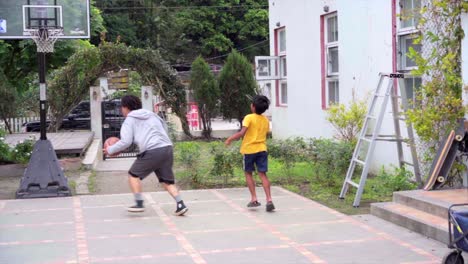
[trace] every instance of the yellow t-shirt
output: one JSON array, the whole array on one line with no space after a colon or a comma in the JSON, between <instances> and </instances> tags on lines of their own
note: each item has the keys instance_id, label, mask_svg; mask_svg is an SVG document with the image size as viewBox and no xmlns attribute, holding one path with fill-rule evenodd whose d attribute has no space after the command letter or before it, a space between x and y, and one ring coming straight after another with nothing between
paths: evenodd
<instances>
[{"instance_id":1,"label":"yellow t-shirt","mask_svg":"<svg viewBox=\"0 0 468 264\"><path fill-rule=\"evenodd\" d=\"M267 150L266 141L267 134L269 130L269 121L265 116L256 114L248 114L243 120L243 127L247 127L247 130L243 138L240 150L240 153L245 154L251 154L261 152Z\"/></svg>"}]
</instances>

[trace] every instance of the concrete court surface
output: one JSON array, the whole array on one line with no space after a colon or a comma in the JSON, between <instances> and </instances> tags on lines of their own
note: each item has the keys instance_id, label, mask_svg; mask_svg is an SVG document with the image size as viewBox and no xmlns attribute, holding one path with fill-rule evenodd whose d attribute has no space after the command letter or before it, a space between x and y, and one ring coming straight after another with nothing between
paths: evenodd
<instances>
[{"instance_id":1,"label":"concrete court surface","mask_svg":"<svg viewBox=\"0 0 468 264\"><path fill-rule=\"evenodd\" d=\"M263 192L261 188L257 189L262 207L250 210L245 207L249 197L248 190L244 188L183 191L182 195L190 209L185 217L172 216L176 204L166 192L144 193L146 212L139 214L126 212L125 207L133 202L132 194L122 194L27 200L0 200L0 263L227 263L400 263L415 264L440 263L442 256L449 250L444 245L370 216L347 216L279 187L273 187L272 192L277 209L274 213L265 213Z\"/></svg>"}]
</instances>

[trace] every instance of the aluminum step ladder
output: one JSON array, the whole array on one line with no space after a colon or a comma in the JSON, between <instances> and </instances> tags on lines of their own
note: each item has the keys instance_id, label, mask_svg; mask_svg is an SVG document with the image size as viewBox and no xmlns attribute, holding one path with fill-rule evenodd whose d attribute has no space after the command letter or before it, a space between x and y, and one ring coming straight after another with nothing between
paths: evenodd
<instances>
[{"instance_id":1,"label":"aluminum step ladder","mask_svg":"<svg viewBox=\"0 0 468 264\"><path fill-rule=\"evenodd\" d=\"M363 192L374 153L375 147L377 141L393 141L397 143L397 149L400 169L407 165L413 166L415 178L421 188L422 183L416 149L414 142L414 135L412 126L407 124L408 139L401 137L400 122L405 120L400 113L398 103L400 97L402 103L403 111L408 110L408 99L406 92L404 80L405 74L399 73L389 73L391 74L380 73L380 78L372 99L350 163L339 198L344 199L350 185L357 188L357 190L353 204L354 207L359 207L361 198ZM394 135L379 135L389 100L391 102L395 133ZM409 145L412 158L412 162L408 162L404 160L403 145L404 142ZM359 183L353 181L356 165L362 166L362 172L360 176ZM397 81L402 95L398 97L396 86ZM388 78L388 84L385 90L382 89L383 84ZM410 77L410 74L405 76Z\"/></svg>"}]
</instances>

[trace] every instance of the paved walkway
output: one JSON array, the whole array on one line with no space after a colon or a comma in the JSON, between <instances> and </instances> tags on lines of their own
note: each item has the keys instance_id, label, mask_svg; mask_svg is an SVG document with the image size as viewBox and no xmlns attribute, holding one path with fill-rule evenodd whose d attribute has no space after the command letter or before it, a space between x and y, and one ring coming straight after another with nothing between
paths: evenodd
<instances>
[{"instance_id":1,"label":"paved walkway","mask_svg":"<svg viewBox=\"0 0 468 264\"><path fill-rule=\"evenodd\" d=\"M411 238L392 229L378 228L382 223L367 224L368 219L346 216L312 201L278 187L273 187L273 194L278 211L268 214L263 207L251 210L245 208L248 192L246 188L232 189L186 191L182 194L190 210L186 216L178 217L170 215L175 208L173 200L164 192L144 193L147 209L145 213L139 214L127 213L124 207L132 201L132 194L89 196L79 196L59 199L7 200L0 201L0 263L236 263L415 263L440 263L440 258L447 250L444 245L421 237L414 239L415 233ZM263 193L259 187L258 191L263 203Z\"/></svg>"},{"instance_id":2,"label":"paved walkway","mask_svg":"<svg viewBox=\"0 0 468 264\"><path fill-rule=\"evenodd\" d=\"M89 131L81 131L79 132L67 132L51 133L47 133L47 137L51 142L57 154L80 154L88 147L91 142L93 138L93 132ZM40 133L18 133L16 134L8 134L5 139L6 143L12 146L16 145L18 143L28 139L38 140L40 137Z\"/></svg>"}]
</instances>

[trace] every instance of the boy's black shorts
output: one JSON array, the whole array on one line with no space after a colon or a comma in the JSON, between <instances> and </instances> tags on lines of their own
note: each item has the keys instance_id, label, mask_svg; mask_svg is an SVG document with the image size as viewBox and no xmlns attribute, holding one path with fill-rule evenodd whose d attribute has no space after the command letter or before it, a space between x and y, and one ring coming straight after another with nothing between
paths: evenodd
<instances>
[{"instance_id":1,"label":"boy's black shorts","mask_svg":"<svg viewBox=\"0 0 468 264\"><path fill-rule=\"evenodd\" d=\"M243 167L245 172L251 172L255 171L255 167L256 167L258 172L262 172L264 173L268 171L268 154L265 150L261 152L250 154L244 154L243 159Z\"/></svg>"},{"instance_id":2,"label":"boy's black shorts","mask_svg":"<svg viewBox=\"0 0 468 264\"><path fill-rule=\"evenodd\" d=\"M173 166L173 146L167 146L161 148L153 149L145 151L137 156L137 160L133 164L129 171L129 174L134 177L140 178L142 180L146 177L151 173L154 172L158 178L159 182L170 184L174 184L175 180L172 168Z\"/></svg>"}]
</instances>

